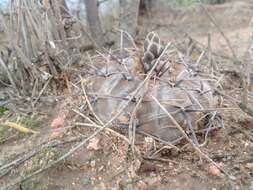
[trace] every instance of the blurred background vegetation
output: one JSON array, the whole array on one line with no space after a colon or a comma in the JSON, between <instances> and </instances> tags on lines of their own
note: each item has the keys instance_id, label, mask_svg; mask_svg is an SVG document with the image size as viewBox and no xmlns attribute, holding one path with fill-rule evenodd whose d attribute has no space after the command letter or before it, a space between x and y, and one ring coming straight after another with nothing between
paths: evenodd
<instances>
[{"instance_id":1,"label":"blurred background vegetation","mask_svg":"<svg viewBox=\"0 0 253 190\"><path fill-rule=\"evenodd\" d=\"M201 1L203 3L209 3L211 4L218 3L223 0L163 0L164 2L169 4L174 7L186 7L193 6L197 4ZM78 5L79 4L79 0L66 0L67 3L69 8L75 9ZM0 0L0 9L2 10L6 10L7 6L8 8L9 0ZM115 3L118 1L116 0L107 0L108 3L114 2ZM105 4L107 4L106 1L102 0L99 1L102 2ZM85 7L81 6L80 9L83 10L84 8Z\"/></svg>"}]
</instances>

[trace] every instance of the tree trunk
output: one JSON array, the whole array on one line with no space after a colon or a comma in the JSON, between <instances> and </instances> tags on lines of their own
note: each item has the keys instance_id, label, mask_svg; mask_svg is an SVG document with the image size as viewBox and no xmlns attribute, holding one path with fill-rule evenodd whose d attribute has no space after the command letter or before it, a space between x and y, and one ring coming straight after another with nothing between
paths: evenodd
<instances>
[{"instance_id":1,"label":"tree trunk","mask_svg":"<svg viewBox=\"0 0 253 190\"><path fill-rule=\"evenodd\" d=\"M152 7L152 2L153 4L152 0L140 0L139 11L141 13L138 13L143 15L146 14L149 16L150 16L150 14Z\"/></svg>"},{"instance_id":2,"label":"tree trunk","mask_svg":"<svg viewBox=\"0 0 253 190\"><path fill-rule=\"evenodd\" d=\"M120 24L120 29L126 32L127 32L134 38L136 35L138 23L138 19L139 11L140 0L120 0L120 21L119 26Z\"/></svg>"},{"instance_id":3,"label":"tree trunk","mask_svg":"<svg viewBox=\"0 0 253 190\"><path fill-rule=\"evenodd\" d=\"M105 42L101 25L99 17L98 6L97 0L84 0L86 9L87 16L87 20L89 25L91 35L97 46L101 47L103 46Z\"/></svg>"}]
</instances>

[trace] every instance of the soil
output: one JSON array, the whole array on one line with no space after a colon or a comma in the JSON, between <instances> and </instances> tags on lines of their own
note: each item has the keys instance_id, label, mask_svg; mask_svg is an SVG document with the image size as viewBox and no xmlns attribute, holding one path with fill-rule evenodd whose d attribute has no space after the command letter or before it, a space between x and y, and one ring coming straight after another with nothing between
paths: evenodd
<instances>
[{"instance_id":1,"label":"soil","mask_svg":"<svg viewBox=\"0 0 253 190\"><path fill-rule=\"evenodd\" d=\"M142 159L131 154L127 143L120 138L107 131L99 134L95 139L98 143L85 145L62 162L16 187L16 189L45 189L49 190L68 189L82 190L89 189L109 189L113 190L130 189L142 189L179 190L183 189L202 190L219 190L225 189L248 190L253 189L253 119L238 108L224 110L221 114L226 128L211 133L208 139L207 145L200 148L234 178L228 180L227 176L204 159L188 144L180 144L181 151L177 152L169 148L162 150L154 160ZM49 106L39 105L39 112L30 118L39 124L35 126L28 122L39 134L21 136L13 130L4 131L9 138L0 144L0 166L23 153L33 149L48 141L54 141L62 144L56 147L49 147L38 156L28 160L24 164L10 171L9 175L0 179L0 189L6 184L16 180L18 176L23 176L43 167L75 145L76 142L66 143L73 137L85 138L96 130L88 127L74 127L74 122L84 122L81 118L76 116L71 110L82 103L82 98L71 95L66 90L58 100L53 100L54 104ZM138 39L143 39L143 35L152 30L157 31L163 41L184 41L186 34L207 48L207 35L211 33L211 43L212 51L220 55L224 55L231 58L226 64L233 67L233 58L226 42L214 25L199 6L185 9L174 10L162 5L159 10L154 9L150 19L144 16L140 19L140 23ZM253 2L239 0L217 5L211 5L207 6L208 11L212 14L220 28L224 31L239 59L244 56L248 46L252 32L253 22ZM239 76L228 71L224 76L224 91L235 98L240 98L240 83ZM163 146L147 138L139 137L136 143L143 157L147 155L154 146L158 149ZM50 124L56 117L63 118L64 114L66 117L62 126L63 132L54 136ZM10 121L18 115L8 114L1 117L0 121L4 121L7 117ZM225 106L228 100L224 100ZM232 103L228 107L234 107Z\"/></svg>"}]
</instances>

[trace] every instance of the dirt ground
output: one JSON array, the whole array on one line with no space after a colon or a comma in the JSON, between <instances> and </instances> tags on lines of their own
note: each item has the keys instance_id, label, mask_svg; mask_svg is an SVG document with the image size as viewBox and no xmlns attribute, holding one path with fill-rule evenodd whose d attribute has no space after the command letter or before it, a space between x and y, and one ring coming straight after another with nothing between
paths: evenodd
<instances>
[{"instance_id":1,"label":"dirt ground","mask_svg":"<svg viewBox=\"0 0 253 190\"><path fill-rule=\"evenodd\" d=\"M181 143L179 152L175 151L168 147L158 153L155 159L148 159L147 156L155 146L157 151L163 146L158 143L142 136L137 139L136 146L140 149L143 159L133 156L129 150L126 142L120 137L108 131L101 133L91 141L80 148L65 160L15 187L18 189L41 189L45 190L72 189L78 190L95 189L108 189L112 190L137 189L181 190L185 189L196 190L221 190L225 189L246 190L253 190L253 119L227 100L223 100L228 109L221 111L225 128L212 132L208 139L208 143L200 149L232 176L230 180L226 175L200 156L189 144ZM28 116L7 113L0 117L0 121L15 119L15 121L21 121L41 133L30 135L21 135L11 129L0 133L0 169L7 162L19 156L44 144L45 148L38 154L14 169L10 170L8 175L0 178L0 190L5 185L32 173L38 169L46 166L81 140L93 133L96 129L88 127L76 127L74 123L83 121L83 119L71 110L82 106L82 97L75 96L67 90L49 102L48 105L39 105L39 112L34 115ZM151 19L144 17L140 19L140 23L138 39L142 40L145 33L152 30L157 31L163 41L172 41L177 43L186 39L186 35L190 36L200 44L207 48L208 33L210 33L212 51L220 55L231 58L225 63L231 72L224 72L224 90L226 94L240 99L241 85L237 75L233 71L232 55L227 43L201 7L175 10L164 6L153 10ZM210 5L206 8L214 17L218 25L229 39L239 59L245 55L253 30L253 1L244 1L234 1L219 5ZM52 121L56 118L63 119L63 125L59 134L56 129L51 130ZM48 141L58 144L47 146ZM225 65L218 65L220 69Z\"/></svg>"}]
</instances>

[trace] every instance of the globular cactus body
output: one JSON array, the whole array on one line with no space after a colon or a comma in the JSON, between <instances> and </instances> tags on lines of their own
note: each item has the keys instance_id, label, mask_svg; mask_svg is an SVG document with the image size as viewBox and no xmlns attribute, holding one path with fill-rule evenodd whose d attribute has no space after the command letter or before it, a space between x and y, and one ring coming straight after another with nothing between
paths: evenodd
<instances>
[{"instance_id":1,"label":"globular cactus body","mask_svg":"<svg viewBox=\"0 0 253 190\"><path fill-rule=\"evenodd\" d=\"M204 117L205 112L201 113L189 110L198 110L212 108L213 97L212 96L212 90L208 83L198 76L191 73L190 67L182 61L182 55L171 46L169 50L163 54L151 76L157 75L158 77L152 77L135 96L136 98L143 97L142 101L136 109L136 101L134 100L129 103L122 114L115 120L112 126L119 128L122 126L127 128L134 110L135 110L135 117L136 131L152 135L167 141L173 141L181 136L181 132L176 128L171 120L157 104L152 97L156 98L174 118L185 130L197 130L200 118ZM126 103L126 102L136 91L143 82L145 75L142 73L148 73L163 51L163 46L157 34L152 32L147 35L144 43L142 61L135 61L134 54L130 55L119 64L118 62L110 61L110 63L101 64L100 72L105 74L105 76L94 76L93 84L89 90L90 93L95 95L95 100L94 110L101 120L105 122L111 119ZM197 142L195 137L194 141Z\"/></svg>"}]
</instances>

